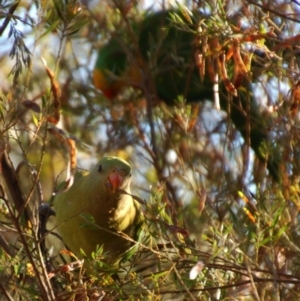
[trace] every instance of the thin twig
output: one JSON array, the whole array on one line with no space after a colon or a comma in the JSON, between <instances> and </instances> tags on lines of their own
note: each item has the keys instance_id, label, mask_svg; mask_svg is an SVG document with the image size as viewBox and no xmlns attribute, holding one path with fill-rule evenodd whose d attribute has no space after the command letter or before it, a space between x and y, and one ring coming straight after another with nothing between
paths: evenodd
<instances>
[{"instance_id":1,"label":"thin twig","mask_svg":"<svg viewBox=\"0 0 300 301\"><path fill-rule=\"evenodd\" d=\"M2 35L10 21L10 19L11 19L14 12L17 8L20 2L20 0L19 0L15 2L10 8L2 25L0 28L0 36L2 36Z\"/></svg>"},{"instance_id":2,"label":"thin twig","mask_svg":"<svg viewBox=\"0 0 300 301\"><path fill-rule=\"evenodd\" d=\"M297 23L300 23L300 20L298 19L293 18L288 16L285 14L280 13L278 10L273 10L275 9L269 8L269 7L258 3L257 1L247 0L247 2L248 2L263 9L264 10L271 12L273 14L283 18L286 19L290 20Z\"/></svg>"}]
</instances>

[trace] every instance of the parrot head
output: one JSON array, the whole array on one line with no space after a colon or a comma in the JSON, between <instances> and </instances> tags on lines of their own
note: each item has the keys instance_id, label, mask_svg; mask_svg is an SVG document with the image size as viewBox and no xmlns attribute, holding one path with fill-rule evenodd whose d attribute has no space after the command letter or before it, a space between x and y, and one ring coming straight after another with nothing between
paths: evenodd
<instances>
[{"instance_id":1,"label":"parrot head","mask_svg":"<svg viewBox=\"0 0 300 301\"><path fill-rule=\"evenodd\" d=\"M107 98L111 100L113 99L119 94L123 87L123 83L121 81L110 79L109 73L104 70L99 69L95 68L93 75L93 80L94 86L102 92L105 96Z\"/></svg>"},{"instance_id":2,"label":"parrot head","mask_svg":"<svg viewBox=\"0 0 300 301\"><path fill-rule=\"evenodd\" d=\"M116 157L105 157L98 162L97 169L98 173L105 173L106 177L104 184L107 191L114 194L123 189L129 187L131 174L131 167L126 161Z\"/></svg>"},{"instance_id":3,"label":"parrot head","mask_svg":"<svg viewBox=\"0 0 300 301\"><path fill-rule=\"evenodd\" d=\"M141 71L144 61L140 58L133 58L129 59L127 55L128 49L127 50L123 48L119 38L113 37L107 44L100 48L93 73L93 85L102 92L107 99L112 100L119 95L122 90L127 87L132 87L136 89L142 89L141 79L143 78L142 69Z\"/></svg>"},{"instance_id":4,"label":"parrot head","mask_svg":"<svg viewBox=\"0 0 300 301\"><path fill-rule=\"evenodd\" d=\"M100 48L94 70L93 75L93 80L94 86L100 90L109 100L114 99L118 95L125 85L124 76L126 72L127 66L127 57L125 52L119 43L117 38L115 38L110 40L107 44Z\"/></svg>"}]
</instances>

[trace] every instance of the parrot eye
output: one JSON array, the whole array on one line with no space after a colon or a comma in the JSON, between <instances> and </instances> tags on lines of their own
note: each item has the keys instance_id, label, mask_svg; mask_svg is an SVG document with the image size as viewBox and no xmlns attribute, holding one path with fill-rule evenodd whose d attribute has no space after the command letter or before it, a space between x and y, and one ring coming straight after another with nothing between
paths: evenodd
<instances>
[{"instance_id":1,"label":"parrot eye","mask_svg":"<svg viewBox=\"0 0 300 301\"><path fill-rule=\"evenodd\" d=\"M98 172L101 172L102 171L102 167L101 163L98 167Z\"/></svg>"}]
</instances>

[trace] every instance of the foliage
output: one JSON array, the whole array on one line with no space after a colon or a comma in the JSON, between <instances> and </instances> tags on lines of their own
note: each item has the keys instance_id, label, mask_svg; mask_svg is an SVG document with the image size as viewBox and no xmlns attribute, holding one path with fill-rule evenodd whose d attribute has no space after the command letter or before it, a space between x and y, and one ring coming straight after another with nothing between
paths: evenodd
<instances>
[{"instance_id":1,"label":"foliage","mask_svg":"<svg viewBox=\"0 0 300 301\"><path fill-rule=\"evenodd\" d=\"M184 30L184 23L191 18L190 11L199 10L210 16L201 22L202 38L213 37L220 45L209 53L202 52L206 59L214 54L217 58L224 49L229 59L222 65L229 75L229 84L234 82L233 75L239 67L230 54L232 39L238 39L240 45L237 49L247 69L247 78L252 84L254 96L268 128L269 144L264 145L266 154L278 153L280 157L280 178L276 182L263 163L255 157L248 141L242 138L226 113L220 111L210 102L201 103L196 109L182 98L177 99L177 106L170 107L156 99L158 106L149 101L152 89L142 91L127 88L111 103L92 84L92 74L98 50L113 36L122 31L126 45L134 41L132 26L145 16L145 4L130 0L92 1L59 0L47 1L0 1L0 41L3 48L0 52L1 75L0 114L1 129L0 276L0 300L89 300L154 300L298 300L300 295L299 244L299 112L299 3L295 1L253 1L249 0L229 1L187 1L191 7L177 4L176 8L185 14L186 20L175 14L171 17L175 25ZM79 168L87 169L105 155L117 155L129 161L134 170L132 191L142 203L147 223L143 240L138 245L138 251L128 260L124 260L119 268L106 266L101 260L105 255L100 247L95 253L87 272L80 259L67 251L57 254L63 248L55 230L55 219L50 208L46 205L61 182L68 179L69 160L75 156L75 142ZM245 58L254 54L252 64L246 65ZM226 79L222 70L217 70L221 81ZM189 279L190 270L196 271L195 279ZM141 72L148 79L147 69Z\"/></svg>"}]
</instances>

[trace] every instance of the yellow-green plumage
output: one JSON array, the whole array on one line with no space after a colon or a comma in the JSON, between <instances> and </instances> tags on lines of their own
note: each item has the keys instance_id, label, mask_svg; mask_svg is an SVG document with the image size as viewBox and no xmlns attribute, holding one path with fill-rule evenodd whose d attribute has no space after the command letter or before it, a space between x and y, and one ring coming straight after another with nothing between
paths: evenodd
<instances>
[{"instance_id":1,"label":"yellow-green plumage","mask_svg":"<svg viewBox=\"0 0 300 301\"><path fill-rule=\"evenodd\" d=\"M58 229L65 243L72 252L81 257L80 248L88 256L95 251L97 246L103 246L108 255L105 259L106 262L113 263L120 259L121 255L132 247L132 243L118 235L122 232L134 239L137 232L137 228L142 220L139 204L130 195L131 166L125 161L116 157L104 157L97 165L94 169L89 172L83 173L77 176L74 183L69 190L56 196L54 203L58 225ZM87 222L91 216L95 224ZM129 194L124 194L117 190L122 190ZM109 181L116 181L116 186Z\"/></svg>"}]
</instances>

